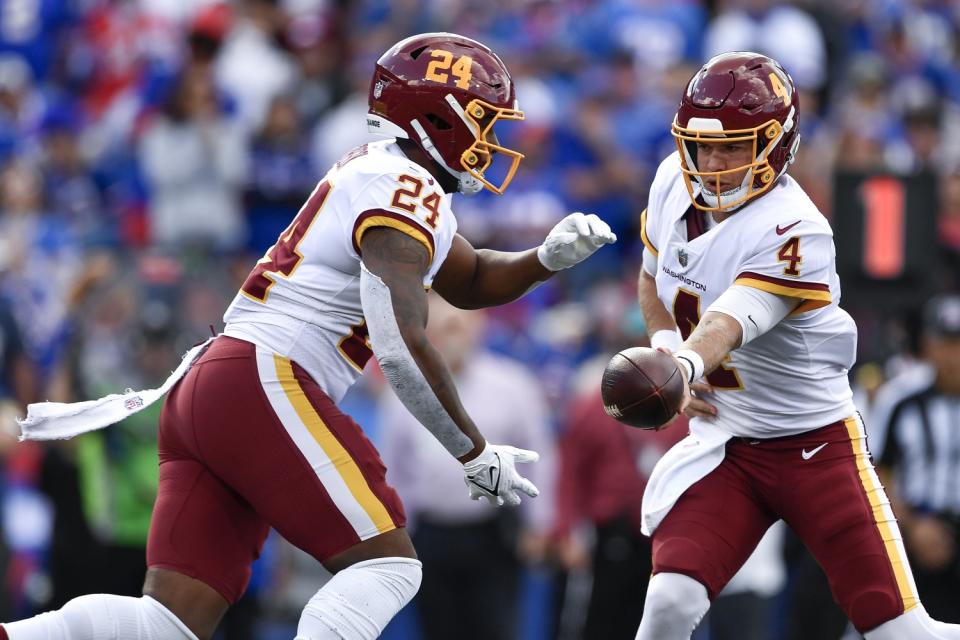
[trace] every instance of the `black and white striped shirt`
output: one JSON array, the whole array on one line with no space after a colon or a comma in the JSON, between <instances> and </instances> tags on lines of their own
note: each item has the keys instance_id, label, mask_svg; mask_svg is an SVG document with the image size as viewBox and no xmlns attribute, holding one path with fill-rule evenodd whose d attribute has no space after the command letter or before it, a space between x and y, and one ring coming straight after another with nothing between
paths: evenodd
<instances>
[{"instance_id":1,"label":"black and white striped shirt","mask_svg":"<svg viewBox=\"0 0 960 640\"><path fill-rule=\"evenodd\" d=\"M960 396L951 396L940 393L934 388L935 374L931 367L924 365L912 369L885 383L878 393L871 415L869 429L871 450L878 465L893 470L898 496L915 509L960 517Z\"/></svg>"}]
</instances>

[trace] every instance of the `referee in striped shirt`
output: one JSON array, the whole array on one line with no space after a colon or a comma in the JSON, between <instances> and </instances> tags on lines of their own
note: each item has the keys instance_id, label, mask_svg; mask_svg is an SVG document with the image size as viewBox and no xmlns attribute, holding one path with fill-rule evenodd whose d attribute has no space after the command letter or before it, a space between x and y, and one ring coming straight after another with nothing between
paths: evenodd
<instances>
[{"instance_id":1,"label":"referee in striped shirt","mask_svg":"<svg viewBox=\"0 0 960 640\"><path fill-rule=\"evenodd\" d=\"M871 447L902 529L905 543L921 598L932 617L945 622L960 623L960 293L935 297L924 307L923 318L922 364L887 382L878 393L871 420Z\"/></svg>"}]
</instances>

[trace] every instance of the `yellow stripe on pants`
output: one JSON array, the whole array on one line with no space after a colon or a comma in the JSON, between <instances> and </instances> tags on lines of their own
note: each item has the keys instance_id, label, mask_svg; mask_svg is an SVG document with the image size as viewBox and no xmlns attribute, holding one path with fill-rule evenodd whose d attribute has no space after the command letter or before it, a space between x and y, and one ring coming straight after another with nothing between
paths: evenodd
<instances>
[{"instance_id":1,"label":"yellow stripe on pants","mask_svg":"<svg viewBox=\"0 0 960 640\"><path fill-rule=\"evenodd\" d=\"M290 359L274 354L277 375L282 388L303 423L334 466L353 496L365 511L381 534L396 528L387 510L371 489L356 463L333 434L311 403L295 377Z\"/></svg>"},{"instance_id":2,"label":"yellow stripe on pants","mask_svg":"<svg viewBox=\"0 0 960 640\"><path fill-rule=\"evenodd\" d=\"M908 562L897 544L900 538L896 523L892 518L892 510L889 517L885 512L884 504L879 497L885 494L873 469L866 446L866 436L857 418L852 416L844 421L856 459L860 479L873 512L873 517L886 549L903 603L905 613L918 606L919 598L913 583Z\"/></svg>"}]
</instances>

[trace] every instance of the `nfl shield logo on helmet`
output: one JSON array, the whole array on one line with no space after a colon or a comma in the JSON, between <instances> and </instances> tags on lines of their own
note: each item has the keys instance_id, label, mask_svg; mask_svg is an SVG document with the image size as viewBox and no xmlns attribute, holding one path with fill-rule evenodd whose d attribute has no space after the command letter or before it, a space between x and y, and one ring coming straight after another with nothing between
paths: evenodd
<instances>
[{"instance_id":1,"label":"nfl shield logo on helmet","mask_svg":"<svg viewBox=\"0 0 960 640\"><path fill-rule=\"evenodd\" d=\"M688 263L689 258L687 253L682 249L678 249L678 258L679 262L682 267L686 267Z\"/></svg>"},{"instance_id":2,"label":"nfl shield logo on helmet","mask_svg":"<svg viewBox=\"0 0 960 640\"><path fill-rule=\"evenodd\" d=\"M373 95L375 99L379 99L381 95L383 90L384 84L382 80L377 80L374 87L373 91Z\"/></svg>"}]
</instances>

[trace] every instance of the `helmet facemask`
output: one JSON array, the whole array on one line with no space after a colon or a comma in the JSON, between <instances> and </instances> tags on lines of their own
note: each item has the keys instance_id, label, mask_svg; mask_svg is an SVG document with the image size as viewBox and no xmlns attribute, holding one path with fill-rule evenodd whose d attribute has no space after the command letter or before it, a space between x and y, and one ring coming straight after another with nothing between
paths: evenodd
<instances>
[{"instance_id":1,"label":"helmet facemask","mask_svg":"<svg viewBox=\"0 0 960 640\"><path fill-rule=\"evenodd\" d=\"M770 156L794 126L793 109L784 125L772 119L756 127L744 129L724 129L720 120L709 118L691 118L684 128L675 119L671 130L680 153L682 175L693 204L697 209L707 212L735 210L769 190L792 162L799 142L799 135L794 136L787 157L780 172L776 172L770 161ZM697 144L725 144L746 142L752 145L751 162L734 168L717 171L703 171L697 165ZM721 191L723 178L745 172L742 180L738 186Z\"/></svg>"},{"instance_id":2,"label":"helmet facemask","mask_svg":"<svg viewBox=\"0 0 960 640\"><path fill-rule=\"evenodd\" d=\"M500 145L494 131L494 125L500 120L524 120L524 114L521 110L497 107L478 98L472 99L464 109L452 94L447 94L446 100L451 109L470 131L475 141L460 154L459 166L451 166L444 160L427 131L417 119L409 122L416 132L425 151L439 164L459 181L458 190L466 195L473 195L484 188L501 195L512 180L524 154ZM509 165L497 162L497 177L488 176L487 172L494 163L494 157L503 158Z\"/></svg>"},{"instance_id":3,"label":"helmet facemask","mask_svg":"<svg viewBox=\"0 0 960 640\"><path fill-rule=\"evenodd\" d=\"M475 133L475 142L461 154L460 163L467 173L495 193L501 195L512 180L524 155L501 145L494 131L494 126L498 120L524 120L524 113L517 109L498 108L480 99L472 99L461 112L462 116ZM485 175L494 163L495 156L501 159L498 163L500 170L495 172L501 175L495 184L491 181L494 177ZM500 164L508 161L509 166Z\"/></svg>"}]
</instances>

